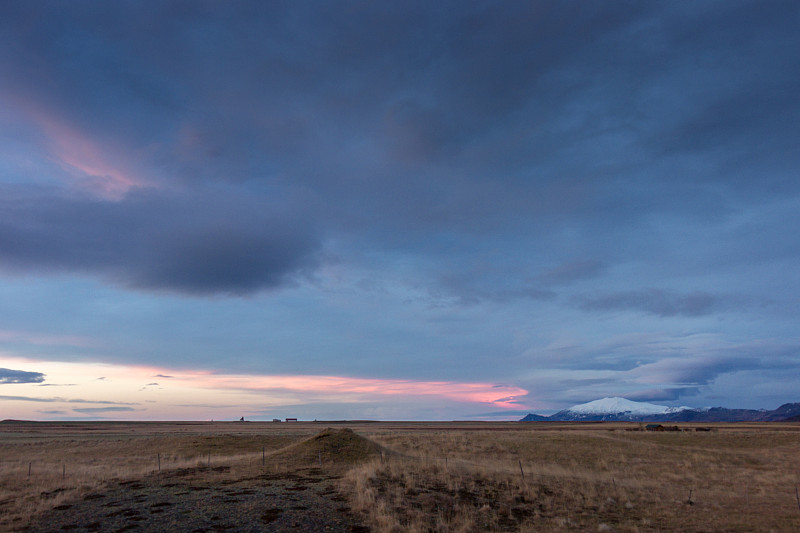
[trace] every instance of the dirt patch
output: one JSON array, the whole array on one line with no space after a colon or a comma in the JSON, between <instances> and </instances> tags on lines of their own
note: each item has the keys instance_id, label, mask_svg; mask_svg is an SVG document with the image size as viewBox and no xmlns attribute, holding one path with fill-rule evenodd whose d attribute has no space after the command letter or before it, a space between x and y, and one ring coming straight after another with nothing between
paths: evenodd
<instances>
[{"instance_id":1,"label":"dirt patch","mask_svg":"<svg viewBox=\"0 0 800 533\"><path fill-rule=\"evenodd\" d=\"M224 471L199 467L176 472L152 475L136 482L117 482L80 500L61 505L37 517L27 526L15 531L37 533L109 531L114 532L136 531L157 532L182 531L199 533L221 531L250 532L319 531L348 533L368 531L333 497L338 474L311 468L285 473L266 472L253 475L243 476Z\"/></svg>"}]
</instances>

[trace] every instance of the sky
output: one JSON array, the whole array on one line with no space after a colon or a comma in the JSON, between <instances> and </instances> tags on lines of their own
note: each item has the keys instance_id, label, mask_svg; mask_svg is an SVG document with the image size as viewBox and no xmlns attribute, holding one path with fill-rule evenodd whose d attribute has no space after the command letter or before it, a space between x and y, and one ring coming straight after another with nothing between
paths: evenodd
<instances>
[{"instance_id":1,"label":"sky","mask_svg":"<svg viewBox=\"0 0 800 533\"><path fill-rule=\"evenodd\" d=\"M8 1L0 3L0 419L265 420L277 419L511 420L609 396L669 405L769 408L800 400L800 2L793 1L355 1Z\"/></svg>"}]
</instances>

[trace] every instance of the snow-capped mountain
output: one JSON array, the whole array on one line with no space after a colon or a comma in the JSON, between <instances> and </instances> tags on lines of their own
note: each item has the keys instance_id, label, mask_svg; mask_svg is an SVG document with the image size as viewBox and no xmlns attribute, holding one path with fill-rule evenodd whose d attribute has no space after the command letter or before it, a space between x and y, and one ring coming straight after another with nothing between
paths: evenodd
<instances>
[{"instance_id":1,"label":"snow-capped mountain","mask_svg":"<svg viewBox=\"0 0 800 533\"><path fill-rule=\"evenodd\" d=\"M530 414L520 421L599 421L676 422L751 421L780 421L800 414L800 403L786 404L774 410L728 409L720 407L709 408L671 407L644 402L638 402L619 397L609 397L573 406L549 416Z\"/></svg>"},{"instance_id":2,"label":"snow-capped mountain","mask_svg":"<svg viewBox=\"0 0 800 533\"><path fill-rule=\"evenodd\" d=\"M638 402L619 397L608 397L586 403L573 406L551 416L550 420L639 420L645 417L667 415L690 409L690 407L670 407L643 402Z\"/></svg>"},{"instance_id":3,"label":"snow-capped mountain","mask_svg":"<svg viewBox=\"0 0 800 533\"><path fill-rule=\"evenodd\" d=\"M691 407L669 407L643 402L638 402L619 397L607 397L605 398L573 406L563 412L568 412L578 415L615 414L646 415L671 413L689 409Z\"/></svg>"}]
</instances>

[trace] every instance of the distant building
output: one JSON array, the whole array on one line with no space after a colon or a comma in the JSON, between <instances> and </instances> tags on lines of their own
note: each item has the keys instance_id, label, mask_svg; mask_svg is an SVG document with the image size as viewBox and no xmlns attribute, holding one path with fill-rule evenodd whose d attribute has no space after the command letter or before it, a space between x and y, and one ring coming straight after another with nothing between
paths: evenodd
<instances>
[{"instance_id":1,"label":"distant building","mask_svg":"<svg viewBox=\"0 0 800 533\"><path fill-rule=\"evenodd\" d=\"M296 418L285 418L286 422L296 422L299 420Z\"/></svg>"},{"instance_id":2,"label":"distant building","mask_svg":"<svg viewBox=\"0 0 800 533\"><path fill-rule=\"evenodd\" d=\"M676 432L681 430L678 426L664 426L660 424L649 424L645 426L645 430L650 431L656 431L661 432L665 431Z\"/></svg>"},{"instance_id":3,"label":"distant building","mask_svg":"<svg viewBox=\"0 0 800 533\"><path fill-rule=\"evenodd\" d=\"M275 422L279 423L282 421L279 419L276 418L272 419L272 422L275 423Z\"/></svg>"}]
</instances>

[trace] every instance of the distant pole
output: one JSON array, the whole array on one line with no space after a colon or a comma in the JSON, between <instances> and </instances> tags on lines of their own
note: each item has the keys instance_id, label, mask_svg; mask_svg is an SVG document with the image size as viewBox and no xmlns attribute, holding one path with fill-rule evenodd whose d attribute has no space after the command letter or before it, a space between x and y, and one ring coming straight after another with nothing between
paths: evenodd
<instances>
[{"instance_id":1,"label":"distant pole","mask_svg":"<svg viewBox=\"0 0 800 533\"><path fill-rule=\"evenodd\" d=\"M210 467L210 450L208 453L207 463L207 467Z\"/></svg>"},{"instance_id":2,"label":"distant pole","mask_svg":"<svg viewBox=\"0 0 800 533\"><path fill-rule=\"evenodd\" d=\"M32 462L29 462L28 474L28 478L32 477L31 476L31 474Z\"/></svg>"},{"instance_id":3,"label":"distant pole","mask_svg":"<svg viewBox=\"0 0 800 533\"><path fill-rule=\"evenodd\" d=\"M318 451L318 457L319 465L321 468L322 464L321 455L321 451L322 450Z\"/></svg>"},{"instance_id":4,"label":"distant pole","mask_svg":"<svg viewBox=\"0 0 800 533\"><path fill-rule=\"evenodd\" d=\"M522 478L523 484L525 481L524 471L521 463L521 462L522 461L518 459L519 466Z\"/></svg>"},{"instance_id":5,"label":"distant pole","mask_svg":"<svg viewBox=\"0 0 800 533\"><path fill-rule=\"evenodd\" d=\"M266 465L265 464L265 447L262 446L262 466Z\"/></svg>"},{"instance_id":6,"label":"distant pole","mask_svg":"<svg viewBox=\"0 0 800 533\"><path fill-rule=\"evenodd\" d=\"M63 463L62 466L62 480L65 479L65 463Z\"/></svg>"},{"instance_id":7,"label":"distant pole","mask_svg":"<svg viewBox=\"0 0 800 533\"><path fill-rule=\"evenodd\" d=\"M158 470L160 473L161 469L161 463L160 454L159 452L157 456L158 458Z\"/></svg>"}]
</instances>

